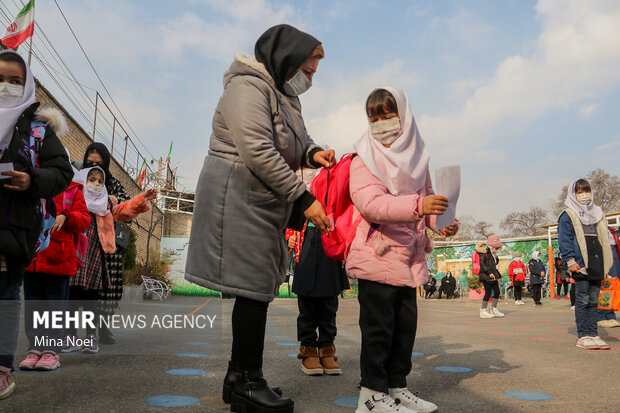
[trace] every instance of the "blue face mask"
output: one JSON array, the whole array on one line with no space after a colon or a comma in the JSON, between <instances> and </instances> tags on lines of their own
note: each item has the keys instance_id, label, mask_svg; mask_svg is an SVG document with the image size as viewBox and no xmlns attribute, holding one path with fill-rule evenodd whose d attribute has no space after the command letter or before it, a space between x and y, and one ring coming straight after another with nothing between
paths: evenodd
<instances>
[{"instance_id":1,"label":"blue face mask","mask_svg":"<svg viewBox=\"0 0 620 413\"><path fill-rule=\"evenodd\" d=\"M286 94L290 96L298 96L302 94L308 90L312 85L312 83L301 70L298 70L294 76L283 84L283 89Z\"/></svg>"}]
</instances>

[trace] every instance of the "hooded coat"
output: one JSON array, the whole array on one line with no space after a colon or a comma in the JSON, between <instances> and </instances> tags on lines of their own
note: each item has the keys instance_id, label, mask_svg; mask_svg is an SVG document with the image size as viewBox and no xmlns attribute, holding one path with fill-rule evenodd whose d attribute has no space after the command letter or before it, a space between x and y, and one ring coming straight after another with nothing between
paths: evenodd
<instances>
[{"instance_id":1,"label":"hooded coat","mask_svg":"<svg viewBox=\"0 0 620 413\"><path fill-rule=\"evenodd\" d=\"M28 173L31 178L30 188L20 192L4 188L5 180L0 181L0 255L6 256L8 268L26 267L34 257L36 244L41 228L41 214L39 208L41 198L50 199L63 192L68 186L73 176L73 172L66 151L57 135L66 132L66 123L60 112L54 109L37 110L39 103L34 103L25 110L19 118L9 145L0 159L0 163L12 163L14 170ZM29 138L31 122L35 120L43 122L47 125L45 137L38 153L38 167L32 167L29 150Z\"/></svg>"},{"instance_id":2,"label":"hooded coat","mask_svg":"<svg viewBox=\"0 0 620 413\"><path fill-rule=\"evenodd\" d=\"M263 63L243 53L237 53L233 62L224 76L224 90L214 114L208 154L205 159L196 189L195 203L185 276L187 280L214 290L266 302L272 301L285 277L288 258L288 251L284 235L295 202L308 197L306 186L294 171L301 166L317 168L310 161L312 154L319 149L308 135L301 113L299 98L285 95ZM308 57L317 44L310 35L306 42L300 42L296 53ZM277 49L273 41L269 41L272 51ZM304 61L298 56L296 61L297 67ZM270 72L279 73L283 71L272 68ZM282 57L273 61L286 62ZM272 57L279 54L264 52Z\"/></svg>"}]
</instances>

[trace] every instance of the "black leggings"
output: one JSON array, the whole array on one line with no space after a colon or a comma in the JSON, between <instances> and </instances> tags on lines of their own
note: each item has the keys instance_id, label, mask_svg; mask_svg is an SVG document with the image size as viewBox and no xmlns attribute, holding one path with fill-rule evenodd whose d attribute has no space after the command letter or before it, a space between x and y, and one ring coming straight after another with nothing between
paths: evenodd
<instances>
[{"instance_id":1,"label":"black leggings","mask_svg":"<svg viewBox=\"0 0 620 413\"><path fill-rule=\"evenodd\" d=\"M500 296L500 292L499 283L497 282L484 282L483 285L484 283L485 294L483 298L483 301L488 302L491 296L492 291L493 292L495 300L499 300Z\"/></svg>"},{"instance_id":2,"label":"black leggings","mask_svg":"<svg viewBox=\"0 0 620 413\"><path fill-rule=\"evenodd\" d=\"M514 285L514 297L515 301L518 301L522 300L522 291L523 287L520 285Z\"/></svg>"},{"instance_id":3,"label":"black leggings","mask_svg":"<svg viewBox=\"0 0 620 413\"><path fill-rule=\"evenodd\" d=\"M569 295L569 291L570 283L566 282L567 283L558 283L557 286L557 295L560 296L565 295ZM564 287L564 294L561 294L562 288L563 285Z\"/></svg>"},{"instance_id":4,"label":"black leggings","mask_svg":"<svg viewBox=\"0 0 620 413\"><path fill-rule=\"evenodd\" d=\"M265 333L265 328L267 317L268 303L254 300L242 297L236 297L232 315L232 323L233 337L231 357L231 361L238 363L241 370L252 370L262 368Z\"/></svg>"}]
</instances>

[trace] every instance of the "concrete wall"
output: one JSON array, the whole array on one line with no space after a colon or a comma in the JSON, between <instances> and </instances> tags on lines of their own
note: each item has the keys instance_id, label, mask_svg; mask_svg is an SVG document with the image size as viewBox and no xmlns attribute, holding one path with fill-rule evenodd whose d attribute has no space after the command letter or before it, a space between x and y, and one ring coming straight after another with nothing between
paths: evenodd
<instances>
[{"instance_id":1,"label":"concrete wall","mask_svg":"<svg viewBox=\"0 0 620 413\"><path fill-rule=\"evenodd\" d=\"M41 103L41 107L54 107L62 111L66 118L69 128L69 132L65 136L59 137L70 153L72 159L77 160L82 160L85 151L89 144L93 142L89 133L84 130L67 111L38 80L36 83L36 100ZM137 233L137 260L145 259L147 247L148 229L153 228L150 240L150 249L152 252L160 250L160 241L162 229L162 225L163 213L155 206L153 213L149 212L143 214L133 221L132 227ZM120 180L125 189L132 197L141 192L141 190L137 184L127 173L116 159L112 159L110 170L113 176Z\"/></svg>"}]
</instances>

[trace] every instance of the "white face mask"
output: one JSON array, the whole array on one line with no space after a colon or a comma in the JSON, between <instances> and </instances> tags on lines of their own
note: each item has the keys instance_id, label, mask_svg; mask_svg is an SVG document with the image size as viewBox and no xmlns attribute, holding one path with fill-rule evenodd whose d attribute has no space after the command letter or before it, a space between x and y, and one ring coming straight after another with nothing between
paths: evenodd
<instances>
[{"instance_id":1,"label":"white face mask","mask_svg":"<svg viewBox=\"0 0 620 413\"><path fill-rule=\"evenodd\" d=\"M94 194L99 195L103 192L104 187L91 183L87 183L86 187L88 191Z\"/></svg>"},{"instance_id":2,"label":"white face mask","mask_svg":"<svg viewBox=\"0 0 620 413\"><path fill-rule=\"evenodd\" d=\"M520 262L521 262L522 258L520 257L515 257L515 261Z\"/></svg>"},{"instance_id":3,"label":"white face mask","mask_svg":"<svg viewBox=\"0 0 620 413\"><path fill-rule=\"evenodd\" d=\"M302 94L308 90L312 85L312 83L301 70L298 70L293 77L284 83L283 88L285 93L290 96L298 96Z\"/></svg>"},{"instance_id":4,"label":"white face mask","mask_svg":"<svg viewBox=\"0 0 620 413\"><path fill-rule=\"evenodd\" d=\"M24 86L17 84L13 84L2 82L0 85L0 108L8 108L16 106L23 95L24 91Z\"/></svg>"},{"instance_id":5,"label":"white face mask","mask_svg":"<svg viewBox=\"0 0 620 413\"><path fill-rule=\"evenodd\" d=\"M578 202L584 205L589 205L592 201L593 197L591 192L582 192L584 193L576 194L576 198Z\"/></svg>"},{"instance_id":6,"label":"white face mask","mask_svg":"<svg viewBox=\"0 0 620 413\"><path fill-rule=\"evenodd\" d=\"M369 124L371 136L378 141L385 145L389 145L396 141L402 132L400 121L400 117L395 117L388 119L384 120L380 120Z\"/></svg>"}]
</instances>

